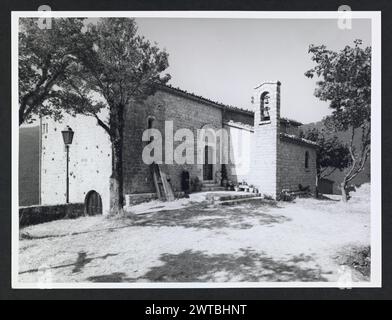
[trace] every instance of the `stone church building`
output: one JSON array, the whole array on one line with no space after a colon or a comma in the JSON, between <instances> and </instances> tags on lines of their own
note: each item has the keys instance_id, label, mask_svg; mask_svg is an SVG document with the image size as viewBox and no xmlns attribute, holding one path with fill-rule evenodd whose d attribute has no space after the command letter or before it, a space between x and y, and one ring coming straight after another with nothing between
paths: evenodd
<instances>
[{"instance_id":1,"label":"stone church building","mask_svg":"<svg viewBox=\"0 0 392 320\"><path fill-rule=\"evenodd\" d=\"M123 158L124 192L126 205L145 199L155 198L156 193L151 166L143 162L142 154L147 142L142 141L143 132L149 128L155 128L161 131L165 142L165 122L171 119L174 131L185 128L191 130L197 137L197 130L205 128L212 131L227 129L228 138L225 145L220 144L215 149L207 146L204 150L206 163L165 164L164 158L161 167L170 178L170 184L175 192L182 191L182 172L188 171L191 179L197 177L201 183L210 186L217 183L216 178L222 169L222 162L210 163L211 153L216 153L219 160L222 148L227 148L230 155L226 170L228 179L235 183L244 181L255 186L261 194L278 198L282 190L296 191L303 187L314 191L316 172L316 143L298 137L300 122L280 118L280 81L263 82L254 89L253 102L254 112L218 103L170 86L161 86L154 96L149 97L142 105L131 105L126 108L125 115ZM40 129L40 205L65 203L66 177L66 155L61 133L65 125L69 125L75 133L74 138L69 150L69 202L82 202L89 201L89 197L95 197L93 201L98 201L104 214L109 210L109 179L111 172L111 147L108 135L96 122L95 118L86 116L66 117L61 123L48 119L42 119ZM181 142L176 141L173 148ZM163 153L165 157L165 144Z\"/></svg>"}]
</instances>

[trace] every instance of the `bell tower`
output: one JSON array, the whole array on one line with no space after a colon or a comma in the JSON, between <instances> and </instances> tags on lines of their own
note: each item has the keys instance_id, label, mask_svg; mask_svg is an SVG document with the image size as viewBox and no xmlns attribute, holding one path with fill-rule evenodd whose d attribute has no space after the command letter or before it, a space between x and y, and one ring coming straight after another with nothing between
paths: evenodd
<instances>
[{"instance_id":1,"label":"bell tower","mask_svg":"<svg viewBox=\"0 0 392 320\"><path fill-rule=\"evenodd\" d=\"M250 166L249 182L257 188L261 194L269 195L276 199L277 195L277 149L279 136L280 114L280 87L281 83L278 81L267 81L255 87L253 96L254 108L254 132L252 142Z\"/></svg>"}]
</instances>

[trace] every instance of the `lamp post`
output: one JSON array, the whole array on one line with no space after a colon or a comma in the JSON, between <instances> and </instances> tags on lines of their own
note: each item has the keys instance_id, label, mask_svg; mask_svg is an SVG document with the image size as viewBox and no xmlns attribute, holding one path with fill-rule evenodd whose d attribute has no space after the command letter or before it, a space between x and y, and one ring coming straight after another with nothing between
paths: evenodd
<instances>
[{"instance_id":1,"label":"lamp post","mask_svg":"<svg viewBox=\"0 0 392 320\"><path fill-rule=\"evenodd\" d=\"M67 127L62 131L61 131L66 150L66 203L69 203L69 148L72 143L74 132L69 126L65 126Z\"/></svg>"}]
</instances>

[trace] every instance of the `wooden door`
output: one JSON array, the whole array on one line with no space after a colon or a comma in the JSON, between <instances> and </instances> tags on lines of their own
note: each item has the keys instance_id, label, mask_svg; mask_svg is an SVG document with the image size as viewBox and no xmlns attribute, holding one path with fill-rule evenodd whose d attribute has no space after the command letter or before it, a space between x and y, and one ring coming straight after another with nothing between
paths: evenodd
<instances>
[{"instance_id":1,"label":"wooden door","mask_svg":"<svg viewBox=\"0 0 392 320\"><path fill-rule=\"evenodd\" d=\"M95 215L102 214L102 200L100 195L95 191L91 191L87 194L86 201L86 211L88 215Z\"/></svg>"},{"instance_id":2,"label":"wooden door","mask_svg":"<svg viewBox=\"0 0 392 320\"><path fill-rule=\"evenodd\" d=\"M213 178L213 165L211 160L212 156L211 151L212 148L208 146L205 146L205 156L203 168L203 180L212 180Z\"/></svg>"}]
</instances>

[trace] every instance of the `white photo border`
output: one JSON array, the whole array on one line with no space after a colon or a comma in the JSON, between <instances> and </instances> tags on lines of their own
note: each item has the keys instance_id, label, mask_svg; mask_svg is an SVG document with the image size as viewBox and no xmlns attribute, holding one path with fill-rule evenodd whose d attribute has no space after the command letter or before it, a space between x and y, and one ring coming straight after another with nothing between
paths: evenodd
<instances>
[{"instance_id":1,"label":"white photo border","mask_svg":"<svg viewBox=\"0 0 392 320\"><path fill-rule=\"evenodd\" d=\"M11 48L12 62L11 67L12 103L11 107L12 135L12 258L12 289L111 289L116 288L120 289L155 288L159 289L182 288L340 288L342 283L334 282L248 282L202 283L196 282L152 283L46 283L44 288L42 284L30 283L23 283L18 281L19 259L19 211L18 175L19 161L18 153L19 147L18 80L18 40L19 18L26 17L43 17L47 18L76 17L96 18L101 17L148 18L199 18L254 19L337 19L342 17L338 11L248 11L45 11L11 11ZM355 19L371 19L372 66L371 79L371 214L371 280L366 282L350 282L351 288L382 288L382 232L382 224L381 145L382 140L381 131L381 11L352 11L350 18Z\"/></svg>"}]
</instances>

